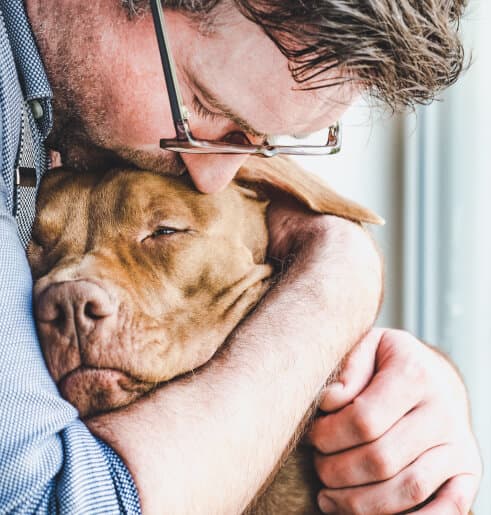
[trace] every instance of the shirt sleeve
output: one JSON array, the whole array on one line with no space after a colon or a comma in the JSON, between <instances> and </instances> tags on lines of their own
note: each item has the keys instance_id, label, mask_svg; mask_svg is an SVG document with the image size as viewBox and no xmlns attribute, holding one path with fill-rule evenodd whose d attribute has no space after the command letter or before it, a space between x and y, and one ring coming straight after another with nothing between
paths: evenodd
<instances>
[{"instance_id":1,"label":"shirt sleeve","mask_svg":"<svg viewBox=\"0 0 491 515\"><path fill-rule=\"evenodd\" d=\"M136 487L125 465L112 449L92 435L79 418L76 409L61 398L44 362L37 336L32 311L32 279L25 253L18 237L16 223L6 207L6 188L0 173L0 514L15 513L117 514L121 513L136 514L141 513Z\"/></svg>"}]
</instances>

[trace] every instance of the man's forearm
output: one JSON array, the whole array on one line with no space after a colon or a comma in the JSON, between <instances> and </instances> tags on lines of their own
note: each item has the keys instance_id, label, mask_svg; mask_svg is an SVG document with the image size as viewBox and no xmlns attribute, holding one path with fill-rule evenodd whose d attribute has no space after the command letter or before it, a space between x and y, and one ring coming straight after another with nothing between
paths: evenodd
<instances>
[{"instance_id":1,"label":"man's forearm","mask_svg":"<svg viewBox=\"0 0 491 515\"><path fill-rule=\"evenodd\" d=\"M99 417L89 424L92 430L111 445L124 459L135 479L141 498L143 510L148 513L239 513L245 508L271 472L308 409L330 373L373 322L377 311L381 288L381 269L378 254L362 229L342 220L323 220L327 227L314 228L282 283L271 291L260 307L244 322L230 339L226 355L214 360L195 375L168 385L123 411Z\"/></svg>"}]
</instances>

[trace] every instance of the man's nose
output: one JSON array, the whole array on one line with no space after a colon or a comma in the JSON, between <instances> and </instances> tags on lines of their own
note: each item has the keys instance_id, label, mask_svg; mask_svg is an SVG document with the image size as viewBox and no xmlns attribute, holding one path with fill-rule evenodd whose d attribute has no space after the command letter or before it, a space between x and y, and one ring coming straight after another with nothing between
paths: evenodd
<instances>
[{"instance_id":1,"label":"man's nose","mask_svg":"<svg viewBox=\"0 0 491 515\"><path fill-rule=\"evenodd\" d=\"M196 187L200 191L204 193L213 193L221 191L230 183L241 166L247 159L249 155L229 155L207 154L180 154Z\"/></svg>"}]
</instances>

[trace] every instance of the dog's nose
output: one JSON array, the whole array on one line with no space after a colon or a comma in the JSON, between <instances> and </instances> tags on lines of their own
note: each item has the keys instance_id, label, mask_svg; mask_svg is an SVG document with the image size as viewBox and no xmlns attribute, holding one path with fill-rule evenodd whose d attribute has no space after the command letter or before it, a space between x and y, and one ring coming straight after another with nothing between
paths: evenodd
<instances>
[{"instance_id":1,"label":"dog's nose","mask_svg":"<svg viewBox=\"0 0 491 515\"><path fill-rule=\"evenodd\" d=\"M35 299L35 309L41 332L44 326L48 328L50 333L54 330L64 336L69 336L75 332L80 338L92 333L96 329L100 332L106 329L110 331L117 314L118 304L105 289L89 281L79 280L52 284L42 291Z\"/></svg>"}]
</instances>

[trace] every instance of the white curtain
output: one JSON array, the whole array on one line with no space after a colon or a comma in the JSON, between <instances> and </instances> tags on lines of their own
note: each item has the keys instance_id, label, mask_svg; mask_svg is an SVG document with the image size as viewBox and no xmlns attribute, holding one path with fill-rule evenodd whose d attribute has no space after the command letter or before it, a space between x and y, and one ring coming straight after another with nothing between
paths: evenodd
<instances>
[{"instance_id":1,"label":"white curtain","mask_svg":"<svg viewBox=\"0 0 491 515\"><path fill-rule=\"evenodd\" d=\"M484 480L474 509L476 515L491 515L491 411L491 110L491 0L471 0L462 27L468 55L472 50L474 63L462 79L443 96L443 101L418 109L414 116L399 118L374 115L362 102L345 116L343 151L338 157L299 159L304 166L324 177L339 191L369 206L387 219L387 225L374 231L386 257L386 298L379 324L405 328L433 344L437 344L452 357L463 374L471 397L473 420L482 451L485 468Z\"/></svg>"},{"instance_id":2,"label":"white curtain","mask_svg":"<svg viewBox=\"0 0 491 515\"><path fill-rule=\"evenodd\" d=\"M440 345L455 361L464 375L471 398L473 418L486 468L484 480L475 509L477 515L491 514L491 475L487 469L491 461L491 186L491 20L489 0L471 1L462 27L468 50L472 50L474 63L458 84L446 93L442 102L419 110L416 117L406 121L406 147L404 229L405 234L403 287L404 325L422 338Z\"/></svg>"}]
</instances>

